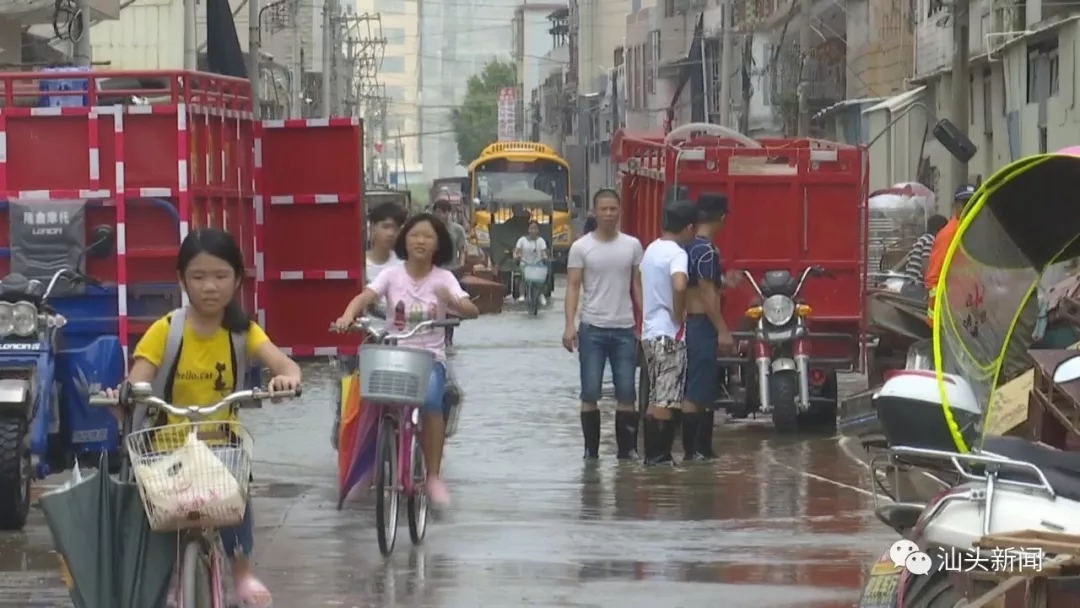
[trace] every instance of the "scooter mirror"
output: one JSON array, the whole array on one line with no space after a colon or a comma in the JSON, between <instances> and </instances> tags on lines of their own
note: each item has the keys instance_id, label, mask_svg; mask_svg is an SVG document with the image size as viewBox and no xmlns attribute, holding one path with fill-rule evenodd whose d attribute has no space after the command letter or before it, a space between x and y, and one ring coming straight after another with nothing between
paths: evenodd
<instances>
[{"instance_id":1,"label":"scooter mirror","mask_svg":"<svg viewBox=\"0 0 1080 608\"><path fill-rule=\"evenodd\" d=\"M1065 383L1080 380L1080 355L1077 355L1063 361L1055 368L1053 375L1053 381L1056 383Z\"/></svg>"},{"instance_id":2,"label":"scooter mirror","mask_svg":"<svg viewBox=\"0 0 1080 608\"><path fill-rule=\"evenodd\" d=\"M115 249L115 232L111 226L107 225L99 225L94 227L91 237L91 244L87 247L86 254L91 257L98 258L106 258L112 254Z\"/></svg>"}]
</instances>

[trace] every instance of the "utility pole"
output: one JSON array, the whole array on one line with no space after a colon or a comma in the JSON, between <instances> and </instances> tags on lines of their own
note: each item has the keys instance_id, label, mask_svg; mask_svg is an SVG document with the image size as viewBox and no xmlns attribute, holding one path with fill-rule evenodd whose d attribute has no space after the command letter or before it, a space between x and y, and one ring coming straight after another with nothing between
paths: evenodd
<instances>
[{"instance_id":1,"label":"utility pole","mask_svg":"<svg viewBox=\"0 0 1080 608\"><path fill-rule=\"evenodd\" d=\"M380 139L382 146L380 177L380 183L385 184L389 183L388 165L386 161L386 157L389 151L389 144L388 139L389 135L388 122L388 117L389 105L385 93L380 100ZM395 150L395 165L397 154Z\"/></svg>"},{"instance_id":2,"label":"utility pole","mask_svg":"<svg viewBox=\"0 0 1080 608\"><path fill-rule=\"evenodd\" d=\"M76 18L80 20L78 25L79 29L79 36L73 40L73 46L72 53L75 66L89 69L91 66L91 60L92 50L90 38L91 22L90 16L91 8L89 0L77 0L76 4L77 12Z\"/></svg>"},{"instance_id":3,"label":"utility pole","mask_svg":"<svg viewBox=\"0 0 1080 608\"><path fill-rule=\"evenodd\" d=\"M749 73L752 68L753 55L752 54L753 35L752 30L744 35L743 45L741 55L741 62L742 66L739 79L739 86L741 94L741 110L738 128L741 133L750 134L749 110L751 99L751 89L744 81L742 74ZM771 95L774 88L775 68L770 66L765 73L764 87L768 87ZM773 59L769 58L770 64Z\"/></svg>"},{"instance_id":4,"label":"utility pole","mask_svg":"<svg viewBox=\"0 0 1080 608\"><path fill-rule=\"evenodd\" d=\"M798 137L809 137L810 125L809 90L810 86L809 77L810 73L809 64L811 47L812 19L812 0L800 0L800 7L801 17L799 37L799 72L800 76L797 90L798 106Z\"/></svg>"},{"instance_id":5,"label":"utility pole","mask_svg":"<svg viewBox=\"0 0 1080 608\"><path fill-rule=\"evenodd\" d=\"M954 44L954 53L952 69L952 121L960 132L967 136L969 128L969 97L970 69L969 16L970 0L953 0L952 28ZM953 156L952 165L953 183L954 189L968 181L968 163L959 161Z\"/></svg>"},{"instance_id":6,"label":"utility pole","mask_svg":"<svg viewBox=\"0 0 1080 608\"><path fill-rule=\"evenodd\" d=\"M733 52L733 0L724 0L721 10L721 35L720 80L719 121L722 126L730 126L730 102L732 91L731 83Z\"/></svg>"},{"instance_id":7,"label":"utility pole","mask_svg":"<svg viewBox=\"0 0 1080 608\"><path fill-rule=\"evenodd\" d=\"M261 29L260 25L261 7L261 0L248 0L249 37L247 71L250 84L254 118L258 120L261 116L261 63L260 59Z\"/></svg>"},{"instance_id":8,"label":"utility pole","mask_svg":"<svg viewBox=\"0 0 1080 608\"><path fill-rule=\"evenodd\" d=\"M196 25L197 5L197 0L184 0L183 4L184 14L184 70L197 70L197 29Z\"/></svg>"},{"instance_id":9,"label":"utility pole","mask_svg":"<svg viewBox=\"0 0 1080 608\"><path fill-rule=\"evenodd\" d=\"M336 4L334 0L324 0L323 4L322 27L322 66L320 94L320 117L330 117L332 105L331 100L332 95L331 86L331 73L333 69L333 54L335 45L336 33L334 29Z\"/></svg>"},{"instance_id":10,"label":"utility pole","mask_svg":"<svg viewBox=\"0 0 1080 608\"><path fill-rule=\"evenodd\" d=\"M303 62L302 45L300 35L300 0L288 0L290 5L291 30L290 31L291 55L290 88L291 97L289 114L292 119L302 118L302 88Z\"/></svg>"}]
</instances>

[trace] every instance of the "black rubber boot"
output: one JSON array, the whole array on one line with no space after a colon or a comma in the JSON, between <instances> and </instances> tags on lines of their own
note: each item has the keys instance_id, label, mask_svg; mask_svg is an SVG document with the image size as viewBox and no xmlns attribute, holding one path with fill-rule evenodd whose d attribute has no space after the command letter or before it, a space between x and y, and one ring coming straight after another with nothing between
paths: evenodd
<instances>
[{"instance_id":1,"label":"black rubber boot","mask_svg":"<svg viewBox=\"0 0 1080 608\"><path fill-rule=\"evenodd\" d=\"M617 445L617 458L621 460L634 460L638 459L637 448L638 425L640 417L639 413L635 411L627 411L617 410L615 417L615 430Z\"/></svg>"},{"instance_id":2,"label":"black rubber boot","mask_svg":"<svg viewBox=\"0 0 1080 608\"><path fill-rule=\"evenodd\" d=\"M697 445L697 453L702 459L711 460L718 457L713 449L713 437L715 418L715 410L706 410L700 414L700 420L698 430Z\"/></svg>"},{"instance_id":3,"label":"black rubber boot","mask_svg":"<svg viewBox=\"0 0 1080 608\"><path fill-rule=\"evenodd\" d=\"M674 438L675 425L669 420L660 420L648 415L644 421L646 442L645 447L646 452L644 464L649 466L654 465L673 464L674 460L671 454L671 450Z\"/></svg>"},{"instance_id":4,"label":"black rubber boot","mask_svg":"<svg viewBox=\"0 0 1080 608\"><path fill-rule=\"evenodd\" d=\"M599 410L581 411L581 423L584 441L584 459L589 460L599 459L600 430L601 424L601 415Z\"/></svg>"},{"instance_id":5,"label":"black rubber boot","mask_svg":"<svg viewBox=\"0 0 1080 608\"><path fill-rule=\"evenodd\" d=\"M682 443L684 451L684 460L689 461L702 460L696 449L699 441L698 433L701 414L697 412L682 412Z\"/></svg>"}]
</instances>

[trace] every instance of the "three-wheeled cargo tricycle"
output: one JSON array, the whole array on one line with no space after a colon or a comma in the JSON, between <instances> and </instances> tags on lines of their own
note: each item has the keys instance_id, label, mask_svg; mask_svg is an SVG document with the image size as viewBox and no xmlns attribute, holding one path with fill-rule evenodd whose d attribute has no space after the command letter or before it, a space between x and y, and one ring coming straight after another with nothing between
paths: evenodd
<instances>
[{"instance_id":1,"label":"three-wheeled cargo tricycle","mask_svg":"<svg viewBox=\"0 0 1080 608\"><path fill-rule=\"evenodd\" d=\"M521 264L513 255L520 239L528 236L529 224L534 221L538 224L540 238L544 239L548 261L552 259L553 248L551 224L554 202L551 196L541 191L525 187L502 190L494 196L489 206L492 222L489 230L490 238L488 254L499 281L505 286L506 292L516 299L523 297L525 284ZM549 297L553 289L553 276L549 271L542 292Z\"/></svg>"},{"instance_id":2,"label":"three-wheeled cargo tricycle","mask_svg":"<svg viewBox=\"0 0 1080 608\"><path fill-rule=\"evenodd\" d=\"M704 194L726 194L729 212L716 242L725 268L744 271L746 280L723 291L722 314L738 343L737 353L719 357L722 396L715 406L738 418L760 413L770 415L779 431L790 432L809 427L835 427L839 372L860 368L865 314L866 216L866 148L812 140L752 139L716 124L691 124L677 128L664 137L647 137L619 131L611 147L617 161L624 202L623 231L640 239L645 246L660 235L661 206L673 197L696 201Z\"/></svg>"}]
</instances>

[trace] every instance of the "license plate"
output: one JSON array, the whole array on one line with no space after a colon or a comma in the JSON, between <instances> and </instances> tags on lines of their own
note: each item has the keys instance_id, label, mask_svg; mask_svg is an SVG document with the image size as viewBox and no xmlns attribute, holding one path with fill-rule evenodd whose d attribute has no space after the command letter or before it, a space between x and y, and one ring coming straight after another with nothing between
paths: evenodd
<instances>
[{"instance_id":1,"label":"license plate","mask_svg":"<svg viewBox=\"0 0 1080 608\"><path fill-rule=\"evenodd\" d=\"M877 562L871 567L859 602L855 608L897 608L897 598L900 580L903 568L894 565L889 555L890 550L886 549Z\"/></svg>"}]
</instances>

